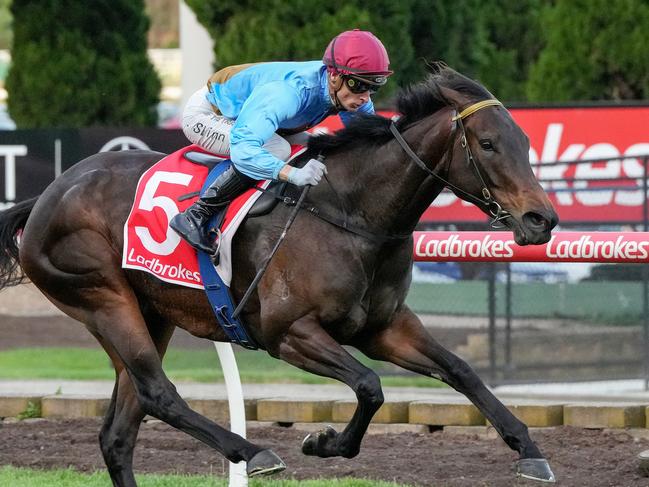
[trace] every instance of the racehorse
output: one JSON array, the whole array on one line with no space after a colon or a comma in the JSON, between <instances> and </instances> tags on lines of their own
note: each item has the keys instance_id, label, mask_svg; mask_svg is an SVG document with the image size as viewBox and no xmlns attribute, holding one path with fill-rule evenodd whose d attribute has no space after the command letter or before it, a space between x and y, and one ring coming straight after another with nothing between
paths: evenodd
<instances>
[{"instance_id":1,"label":"racehorse","mask_svg":"<svg viewBox=\"0 0 649 487\"><path fill-rule=\"evenodd\" d=\"M558 217L530 168L528 139L506 110L482 85L441 64L422 82L403 91L397 101L401 116L396 122L377 116L362 117L337 134L314 137L301 160L324 155L328 178L311 189L306 201L319 212L301 211L241 315L250 335L268 354L314 374L336 379L353 389L359 402L350 423L339 433L330 427L306 437L301 448L306 455L355 457L371 419L384 400L379 377L353 357L343 346L351 345L373 359L387 361L448 384L471 400L518 456L518 475L544 481L554 481L553 473L525 426L490 392L469 365L436 342L404 302L411 280L413 244L411 234L424 211L446 186L512 230L519 245L547 243ZM162 358L176 326L196 336L216 341L229 341L216 322L204 292L163 282L141 271L122 269L123 230L141 174L164 155L148 151L101 152L76 164L49 185L39 197L22 202L0 214L0 289L27 276L61 311L85 324L111 358L117 379L98 441L114 486L135 486L131 460L139 426L147 413L205 442L233 462L246 461L249 475L273 473L286 467L275 454L225 429L190 409L162 370ZM234 240L232 292L237 301L241 298L293 209L279 204L268 216L247 219ZM325 220L316 214L338 217Z\"/></svg>"}]
</instances>

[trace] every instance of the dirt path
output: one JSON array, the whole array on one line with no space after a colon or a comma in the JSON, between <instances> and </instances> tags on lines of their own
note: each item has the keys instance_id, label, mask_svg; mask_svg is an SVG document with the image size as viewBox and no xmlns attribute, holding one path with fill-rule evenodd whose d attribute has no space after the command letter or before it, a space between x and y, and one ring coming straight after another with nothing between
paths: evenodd
<instances>
[{"instance_id":1,"label":"dirt path","mask_svg":"<svg viewBox=\"0 0 649 487\"><path fill-rule=\"evenodd\" d=\"M294 479L355 477L394 481L414 485L445 487L502 487L540 484L516 479L510 468L517 456L499 439L484 439L474 435L453 435L446 433L371 435L365 439L360 455L354 459L322 459L303 456L298 449L305 433L288 428L270 427L250 430L248 436L253 442L270 447L284 459L289 468L280 477ZM636 471L636 455L649 447L649 440L636 440L624 432L611 432L562 427L554 429L533 431L533 436L547 457L562 487L647 487L649 479L640 477ZM82 471L90 471L104 468L97 441L100 420L55 420L15 423L0 423L0 464L48 469L71 466ZM143 425L135 455L135 463L137 472L178 472L227 476L227 465L221 457L198 441L163 424L156 422Z\"/></svg>"}]
</instances>

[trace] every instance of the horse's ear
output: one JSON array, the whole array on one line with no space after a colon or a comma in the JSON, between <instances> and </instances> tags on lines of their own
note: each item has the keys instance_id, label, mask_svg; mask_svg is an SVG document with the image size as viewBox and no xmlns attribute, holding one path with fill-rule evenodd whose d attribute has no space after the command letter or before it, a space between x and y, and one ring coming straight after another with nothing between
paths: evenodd
<instances>
[{"instance_id":1,"label":"horse's ear","mask_svg":"<svg viewBox=\"0 0 649 487\"><path fill-rule=\"evenodd\" d=\"M449 68L445 62L440 60L436 61L432 61L425 59L427 58L421 58L428 72L433 75L440 75L442 71Z\"/></svg>"},{"instance_id":2,"label":"horse's ear","mask_svg":"<svg viewBox=\"0 0 649 487\"><path fill-rule=\"evenodd\" d=\"M455 107L455 109L459 111L466 103L463 96L458 92L449 88L442 86L438 85L437 87L439 91L440 96L445 102L449 106Z\"/></svg>"},{"instance_id":3,"label":"horse's ear","mask_svg":"<svg viewBox=\"0 0 649 487\"><path fill-rule=\"evenodd\" d=\"M438 96L447 105L454 107L459 110L460 107L466 104L464 96L455 90L447 87L445 85L450 77L457 73L444 62L440 60L436 61L428 61L424 59L425 65L430 73L429 77L433 80L432 87L437 90Z\"/></svg>"}]
</instances>

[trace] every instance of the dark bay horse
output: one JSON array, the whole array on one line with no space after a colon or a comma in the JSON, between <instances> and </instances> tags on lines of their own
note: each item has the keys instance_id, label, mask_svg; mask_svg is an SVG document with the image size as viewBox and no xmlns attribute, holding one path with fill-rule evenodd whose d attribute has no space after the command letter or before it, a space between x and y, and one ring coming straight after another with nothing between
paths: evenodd
<instances>
[{"instance_id":1,"label":"dark bay horse","mask_svg":"<svg viewBox=\"0 0 649 487\"><path fill-rule=\"evenodd\" d=\"M350 424L340 433L330 428L304 438L303 453L323 457L357 455L368 424L384 400L379 377L349 354L343 345L352 345L373 359L388 361L429 377L438 378L468 397L493 425L507 444L519 454L518 473L527 478L553 482L550 467L522 424L491 393L471 368L433 339L404 302L410 284L413 246L410 235L424 211L446 185L511 228L518 244L546 243L558 217L529 167L529 140L507 112L484 87L447 67L439 67L427 80L401 93L397 110L403 114L391 130L391 121L380 117L364 117L336 135L315 138L303 158L324 154L329 178L310 190L308 201L324 213L346 219L354 234L302 210L241 316L253 338L268 354L314 374L337 379L352 388L359 402ZM132 455L140 423L147 413L207 443L232 462L246 461L249 475L279 471L285 467L276 454L242 438L191 410L162 370L162 359L175 326L209 340L227 341L202 291L164 283L144 272L122 269L123 229L140 175L164 155L146 151L104 152L85 159L56 179L37 199L22 202L0 214L0 287L9 286L25 275L62 311L85 324L109 355L116 370L116 383L100 437L100 447L115 486L133 486ZM233 244L234 276L232 286L235 299L240 299L282 229L291 209L279 205L270 215L247 220ZM402 134L412 153L395 140L395 128ZM15 238L22 228L19 246Z\"/></svg>"}]
</instances>

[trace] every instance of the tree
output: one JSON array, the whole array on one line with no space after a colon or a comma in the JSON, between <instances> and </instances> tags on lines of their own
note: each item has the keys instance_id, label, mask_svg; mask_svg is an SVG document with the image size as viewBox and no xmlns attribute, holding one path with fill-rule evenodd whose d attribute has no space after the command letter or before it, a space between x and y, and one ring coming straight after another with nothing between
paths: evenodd
<instances>
[{"instance_id":1,"label":"tree","mask_svg":"<svg viewBox=\"0 0 649 487\"><path fill-rule=\"evenodd\" d=\"M538 40L540 33L540 16L542 0L442 0L432 3L428 0L416 0L413 10L416 14L412 18L410 34L414 48L414 63L408 67L408 77L412 80L420 79L425 73L424 59L429 61L442 60L455 69L480 81L497 96L504 101L520 101L525 99L525 83L527 79L529 66L537 57L541 46Z\"/></svg>"},{"instance_id":2,"label":"tree","mask_svg":"<svg viewBox=\"0 0 649 487\"><path fill-rule=\"evenodd\" d=\"M421 80L426 75L426 61L442 60L459 71L480 81L503 101L557 101L611 99L639 99L649 97L649 58L644 51L646 32L649 27L649 2L645 0L482 0L406 0L401 2L352 0L339 4L325 4L304 0L187 0L214 38L218 67L245 62L286 59L317 59L330 38L339 31L355 27L372 30L386 43L395 73L389 89ZM382 95L391 95L387 89Z\"/></svg>"},{"instance_id":3,"label":"tree","mask_svg":"<svg viewBox=\"0 0 649 487\"><path fill-rule=\"evenodd\" d=\"M529 98L534 101L609 100L640 99L649 97L649 57L646 52L647 34L649 27L649 3L645 0L619 0L612 2L605 0L558 0L544 10L542 17L546 44L537 62L532 66L527 87Z\"/></svg>"},{"instance_id":4,"label":"tree","mask_svg":"<svg viewBox=\"0 0 649 487\"><path fill-rule=\"evenodd\" d=\"M530 67L537 59L542 48L541 37L541 24L542 0L492 0L488 2L479 2L475 9L477 22L479 26L477 32L476 77L498 97L509 102L527 100L526 87Z\"/></svg>"},{"instance_id":5,"label":"tree","mask_svg":"<svg viewBox=\"0 0 649 487\"><path fill-rule=\"evenodd\" d=\"M383 98L387 97L405 77L403 68L412 62L413 47L407 34L412 14L411 9L413 0L398 2L391 0L376 0L370 3L360 0L349 0L341 4L314 2L310 0L261 0L254 2L246 0L188 0L187 4L194 10L200 22L205 26L215 42L216 68L242 63L281 60L308 60L321 58L329 41L341 31L356 28L372 31L384 42L390 56L391 66L396 73L391 83L378 94Z\"/></svg>"},{"instance_id":6,"label":"tree","mask_svg":"<svg viewBox=\"0 0 649 487\"><path fill-rule=\"evenodd\" d=\"M14 19L13 62L7 79L8 105L12 117L20 128L51 127L79 127L92 125L133 126L155 125L157 119L156 112L160 83L146 52L146 38L148 19L144 14L143 0L96 0L89 4L67 0L13 0L11 11Z\"/></svg>"}]
</instances>

